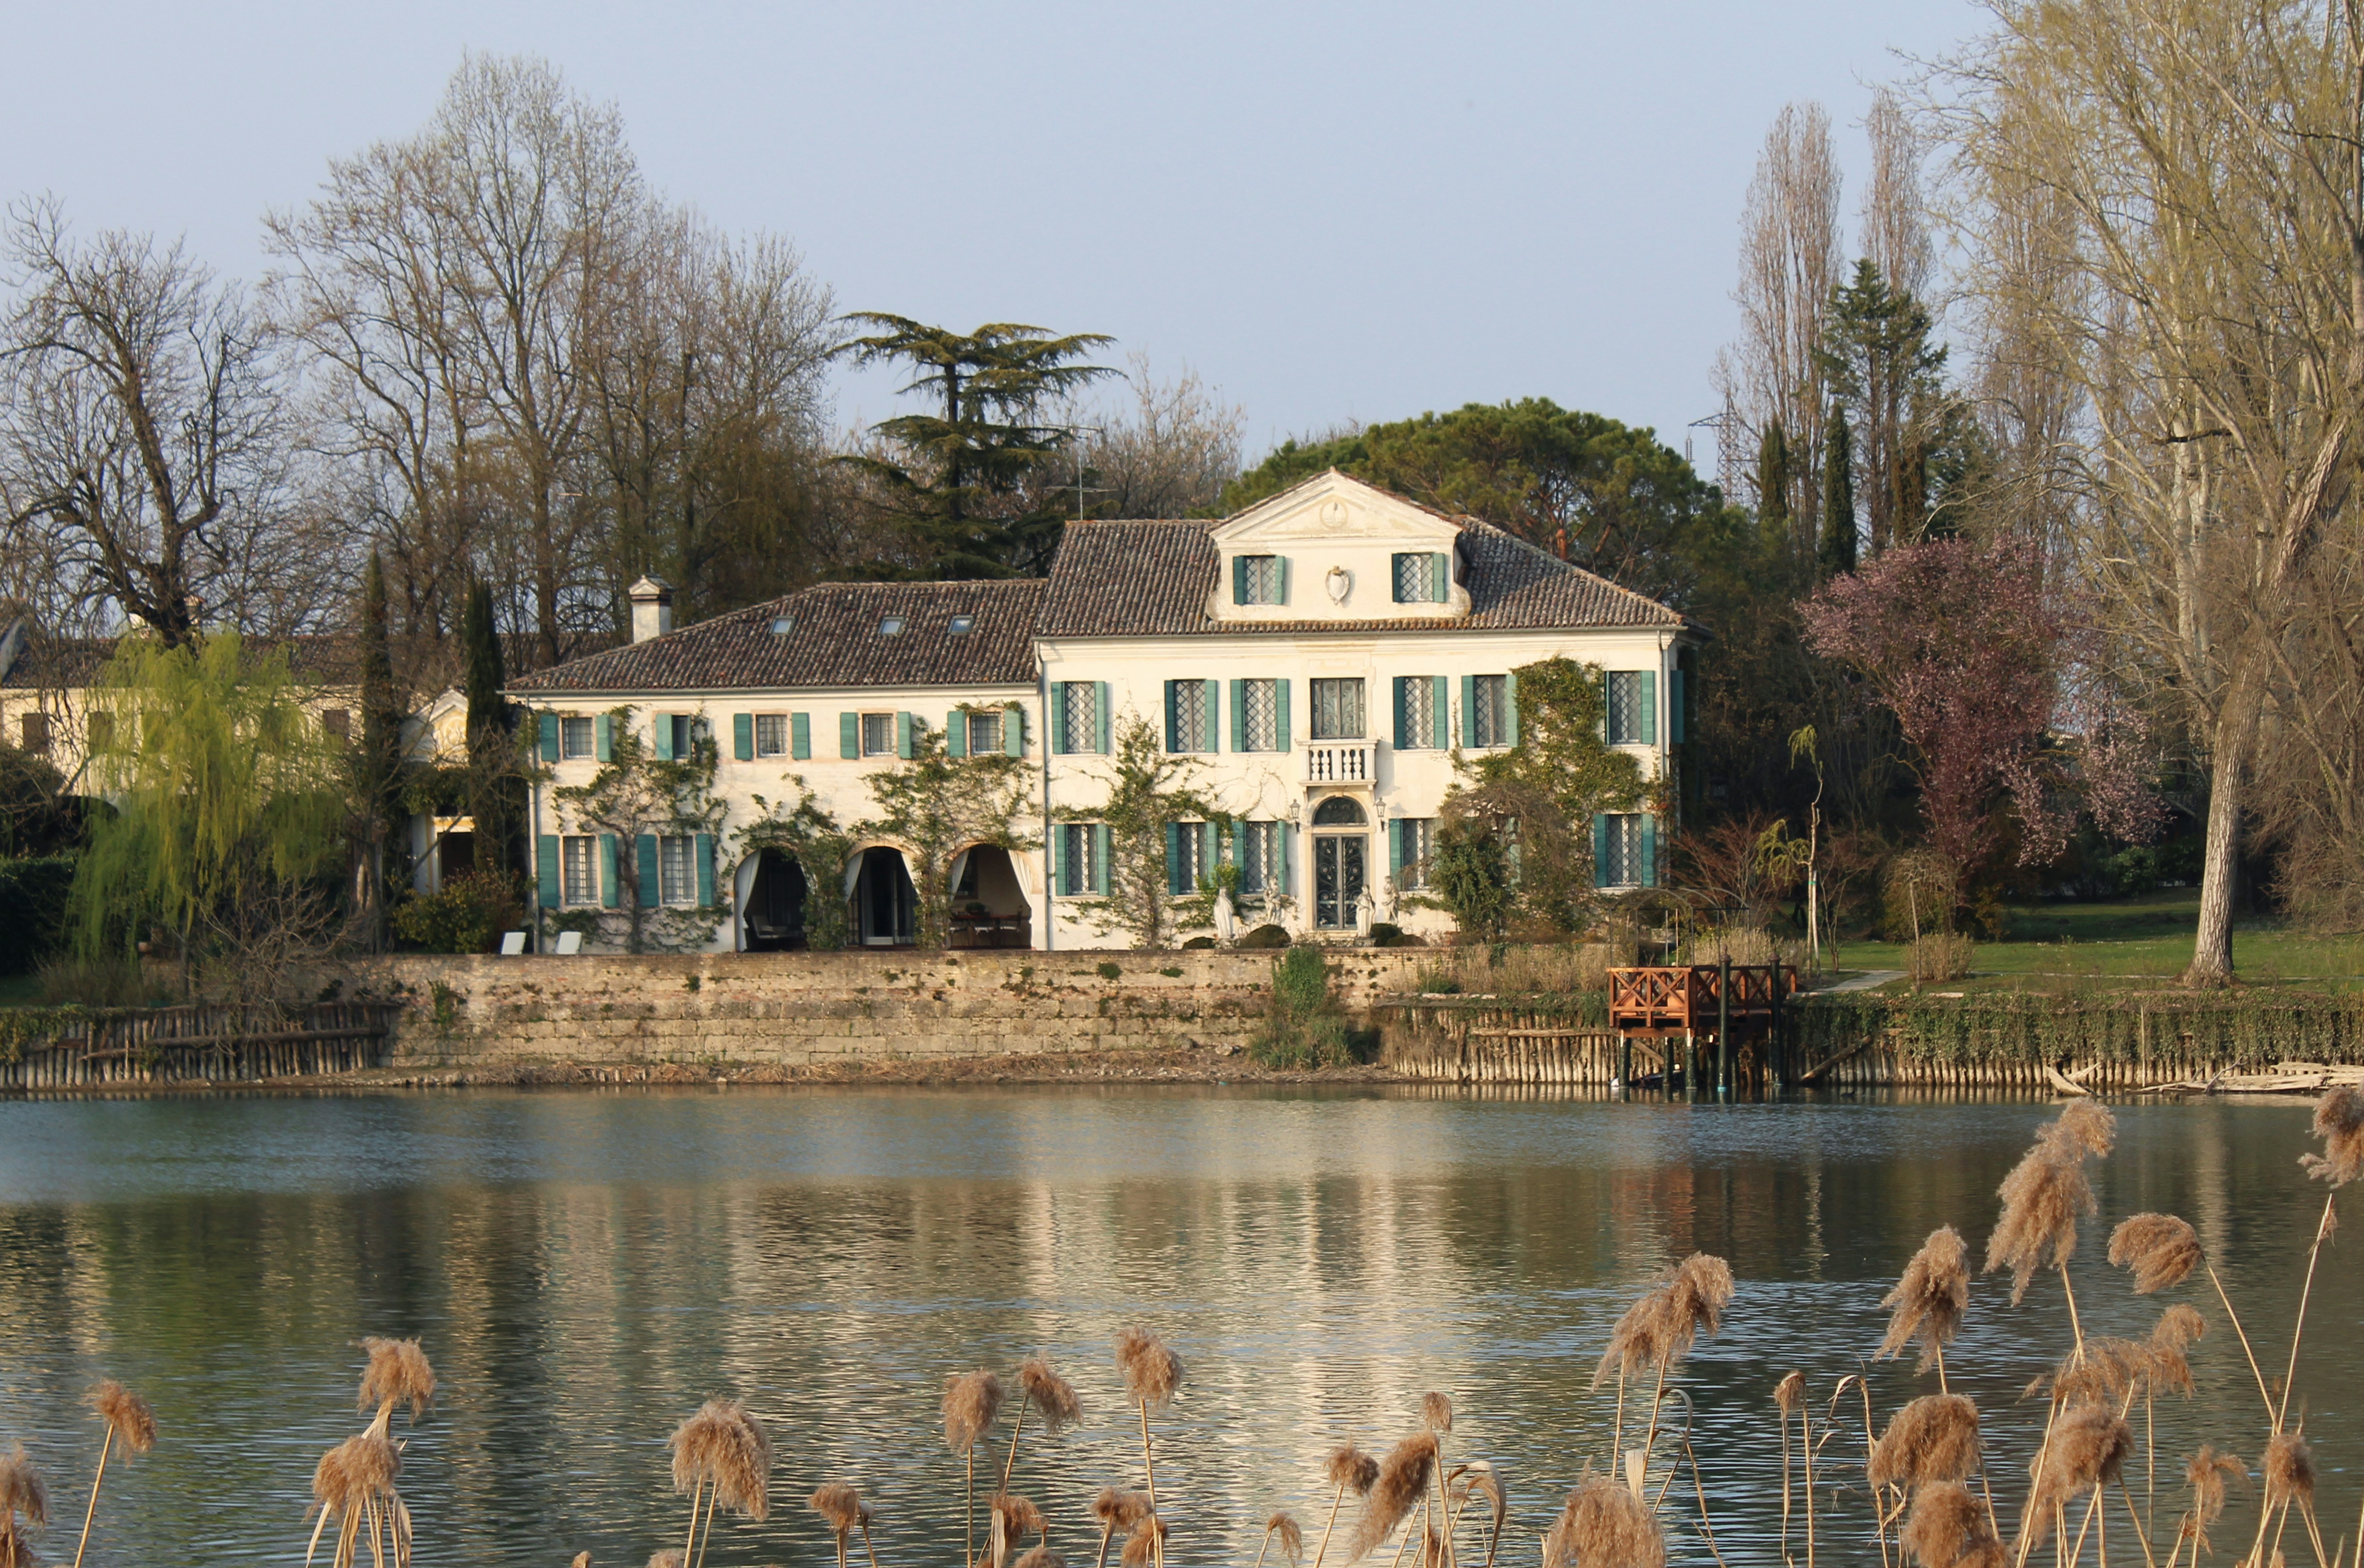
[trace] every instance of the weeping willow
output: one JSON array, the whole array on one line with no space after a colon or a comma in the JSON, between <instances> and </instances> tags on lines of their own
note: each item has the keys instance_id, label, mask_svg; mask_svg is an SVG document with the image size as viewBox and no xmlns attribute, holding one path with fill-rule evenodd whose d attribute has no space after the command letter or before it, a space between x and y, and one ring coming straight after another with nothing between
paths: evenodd
<instances>
[{"instance_id":1,"label":"weeping willow","mask_svg":"<svg viewBox=\"0 0 2364 1568\"><path fill-rule=\"evenodd\" d=\"M282 651L256 657L233 632L175 647L146 635L124 637L92 693L90 781L114 810L94 814L72 894L70 922L77 945L90 958L108 957L154 926L178 938L185 989L209 966L235 975L260 947L284 951L329 925L350 812L340 781L338 746L307 707Z\"/></svg>"}]
</instances>

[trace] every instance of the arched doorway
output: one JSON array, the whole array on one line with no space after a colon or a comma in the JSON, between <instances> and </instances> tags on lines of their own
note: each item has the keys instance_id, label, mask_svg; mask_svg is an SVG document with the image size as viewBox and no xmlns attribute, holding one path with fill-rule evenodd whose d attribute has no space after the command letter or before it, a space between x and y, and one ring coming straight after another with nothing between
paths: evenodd
<instances>
[{"instance_id":1,"label":"arched doorway","mask_svg":"<svg viewBox=\"0 0 2364 1568\"><path fill-rule=\"evenodd\" d=\"M1354 797L1338 794L1323 799L1313 811L1313 881L1315 926L1321 929L1342 930L1355 929L1366 883L1367 815Z\"/></svg>"},{"instance_id":2,"label":"arched doorway","mask_svg":"<svg viewBox=\"0 0 2364 1568\"><path fill-rule=\"evenodd\" d=\"M917 941L917 895L901 851L891 847L875 846L860 851L851 870L849 884L854 907L856 940L864 947L909 946Z\"/></svg>"},{"instance_id":3,"label":"arched doorway","mask_svg":"<svg viewBox=\"0 0 2364 1568\"><path fill-rule=\"evenodd\" d=\"M742 906L746 951L803 951L807 946L806 919L808 885L801 866L794 857L773 848L758 852L752 883Z\"/></svg>"},{"instance_id":4,"label":"arched doorway","mask_svg":"<svg viewBox=\"0 0 2364 1568\"><path fill-rule=\"evenodd\" d=\"M998 846L977 844L955 856L946 870L950 908L949 946L955 948L1031 948L1031 910L1019 873L1008 851Z\"/></svg>"}]
</instances>

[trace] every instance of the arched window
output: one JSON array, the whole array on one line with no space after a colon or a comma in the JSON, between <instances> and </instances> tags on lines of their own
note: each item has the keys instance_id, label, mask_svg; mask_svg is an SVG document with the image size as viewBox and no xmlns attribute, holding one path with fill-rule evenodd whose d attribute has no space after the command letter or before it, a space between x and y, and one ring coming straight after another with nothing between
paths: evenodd
<instances>
[{"instance_id":1,"label":"arched window","mask_svg":"<svg viewBox=\"0 0 2364 1568\"><path fill-rule=\"evenodd\" d=\"M1364 810L1354 798L1344 795L1333 795L1322 801L1314 811L1313 822L1316 827L1332 826L1363 826L1367 819Z\"/></svg>"}]
</instances>

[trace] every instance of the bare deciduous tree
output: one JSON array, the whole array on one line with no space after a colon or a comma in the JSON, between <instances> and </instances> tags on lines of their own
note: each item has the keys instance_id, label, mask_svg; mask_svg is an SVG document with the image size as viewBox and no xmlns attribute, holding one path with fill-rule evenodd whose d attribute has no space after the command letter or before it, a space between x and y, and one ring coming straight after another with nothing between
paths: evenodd
<instances>
[{"instance_id":1,"label":"bare deciduous tree","mask_svg":"<svg viewBox=\"0 0 2364 1568\"><path fill-rule=\"evenodd\" d=\"M1729 412L1723 441L1752 453L1767 427L1778 419L1790 441L1791 484L1789 515L1803 521L1797 546L1801 558L1812 557L1813 523L1821 507L1821 458L1817 439L1823 425L1827 383L1821 361L1829 302L1842 276L1839 223L1841 181L1832 146L1828 115L1817 103L1786 106L1767 134L1744 214L1740 280L1734 296L1742 310L1741 339L1720 356L1715 373Z\"/></svg>"},{"instance_id":2,"label":"bare deciduous tree","mask_svg":"<svg viewBox=\"0 0 2364 1568\"><path fill-rule=\"evenodd\" d=\"M120 230L77 241L53 199L15 208L7 245L17 295L0 344L0 524L6 526L6 558L24 578L12 584L51 626L97 631L136 616L173 644L187 641L209 615L288 630L318 611L319 555L289 548L283 531L293 520L281 384L241 295L173 246Z\"/></svg>"},{"instance_id":3,"label":"bare deciduous tree","mask_svg":"<svg viewBox=\"0 0 2364 1568\"><path fill-rule=\"evenodd\" d=\"M1976 280L1989 307L2082 404L2069 451L2080 506L2076 546L2133 669L2150 674L2154 698L2181 722L2208 766L2210 791L2201 913L2188 983L2217 985L2231 978L2230 925L2238 851L2260 736L2290 679L2280 651L2309 614L2304 592L2351 501L2355 425L2364 384L2364 38L2348 0L2097 0L2074 7L1995 6L1993 29L1952 65L1943 122L1971 198L2003 214L2013 248L1987 257Z\"/></svg>"},{"instance_id":4,"label":"bare deciduous tree","mask_svg":"<svg viewBox=\"0 0 2364 1568\"><path fill-rule=\"evenodd\" d=\"M1145 351L1131 354L1124 378L1132 402L1084 440L1081 460L1092 485L1084 507L1087 516L1121 518L1174 518L1193 516L1215 505L1224 486L1240 474L1244 409L1226 403L1188 366L1173 380L1158 381Z\"/></svg>"}]
</instances>

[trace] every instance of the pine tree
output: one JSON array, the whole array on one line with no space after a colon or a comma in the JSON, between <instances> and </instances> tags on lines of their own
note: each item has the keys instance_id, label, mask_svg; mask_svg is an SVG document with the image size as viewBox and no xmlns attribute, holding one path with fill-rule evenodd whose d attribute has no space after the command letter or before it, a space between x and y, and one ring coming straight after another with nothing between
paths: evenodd
<instances>
[{"instance_id":1,"label":"pine tree","mask_svg":"<svg viewBox=\"0 0 2364 1568\"><path fill-rule=\"evenodd\" d=\"M1768 423L1760 444L1756 484L1758 498L1757 511L1761 535L1768 545L1782 547L1790 545L1792 514L1790 496L1790 473L1785 432L1778 417Z\"/></svg>"},{"instance_id":2,"label":"pine tree","mask_svg":"<svg viewBox=\"0 0 2364 1568\"><path fill-rule=\"evenodd\" d=\"M943 581L1045 573L1063 530L1064 512L1028 501L1024 482L1070 443L1070 431L1037 422L1048 403L1112 371L1076 361L1112 339L1096 333L1053 338L1043 328L1018 324L987 324L965 335L884 313L864 312L850 318L882 329L844 346L858 365L902 361L918 373L902 392L942 396L941 414L900 416L872 428L890 444L890 455L855 454L839 460L868 475L896 499L900 516L929 557L928 573Z\"/></svg>"},{"instance_id":3,"label":"pine tree","mask_svg":"<svg viewBox=\"0 0 2364 1568\"><path fill-rule=\"evenodd\" d=\"M1857 525L1854 498L1852 439L1844 410L1835 401L1829 407L1825 429L1823 461L1823 501L1819 561L1825 578L1854 572L1857 559Z\"/></svg>"}]
</instances>

